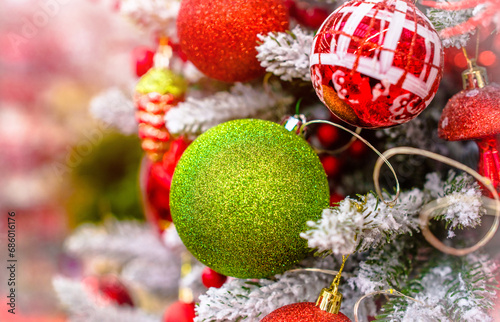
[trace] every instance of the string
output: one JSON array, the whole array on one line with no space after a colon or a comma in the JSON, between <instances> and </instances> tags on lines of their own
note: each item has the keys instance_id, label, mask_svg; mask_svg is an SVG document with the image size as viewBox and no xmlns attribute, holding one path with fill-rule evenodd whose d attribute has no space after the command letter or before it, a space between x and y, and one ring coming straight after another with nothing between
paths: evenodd
<instances>
[{"instance_id":1,"label":"string","mask_svg":"<svg viewBox=\"0 0 500 322\"><path fill-rule=\"evenodd\" d=\"M378 181L381 167L386 160L395 155L401 154L412 155L420 155L449 165L468 173L481 183L492 193L494 200L489 198L483 197L483 206L490 211L494 211L495 218L490 229L482 239L474 245L468 248L458 249L445 245L433 235L429 228L428 224L433 217L433 213L438 210L445 208L456 202L449 197L440 198L429 203L422 208L419 217L419 224L423 235L428 242L437 249L444 253L456 256L462 256L470 253L485 245L492 239L498 228L500 220L500 198L490 179L488 179L469 167L459 162L439 154L428 151L410 147L397 147L388 150L383 153L384 159L379 158L376 162L373 175L375 187L379 191L380 189Z\"/></svg>"},{"instance_id":2,"label":"string","mask_svg":"<svg viewBox=\"0 0 500 322\"><path fill-rule=\"evenodd\" d=\"M393 200L389 201L385 201L382 193L380 189L379 185L376 185L376 189L377 194L381 201L390 207L392 207L396 204L399 197L400 191L400 187L397 175L394 169L384 155L377 150L374 146L361 136L357 133L339 124L324 120L314 120L306 122L302 127L301 131L307 126L311 124L315 124L324 123L334 126L345 131L349 133L362 142L375 152L379 156L378 160L382 159L387 165L394 176L396 183L396 194ZM375 182L375 176L374 179Z\"/></svg>"},{"instance_id":3,"label":"string","mask_svg":"<svg viewBox=\"0 0 500 322\"><path fill-rule=\"evenodd\" d=\"M337 287L340 283L340 280L342 273L343 270L346 262L349 257L349 255L342 255L342 263L340 268L332 283L332 286L336 285Z\"/></svg>"},{"instance_id":4,"label":"string","mask_svg":"<svg viewBox=\"0 0 500 322\"><path fill-rule=\"evenodd\" d=\"M392 289L389 289L385 290L377 291L366 294L359 299L358 300L355 304L354 307L354 314L355 322L359 322L358 314L359 306L362 300L370 296L376 295L380 294L397 296L404 297L408 299L418 303L424 306L429 307L429 306L424 303L423 302L411 297L404 294L396 290Z\"/></svg>"}]
</instances>

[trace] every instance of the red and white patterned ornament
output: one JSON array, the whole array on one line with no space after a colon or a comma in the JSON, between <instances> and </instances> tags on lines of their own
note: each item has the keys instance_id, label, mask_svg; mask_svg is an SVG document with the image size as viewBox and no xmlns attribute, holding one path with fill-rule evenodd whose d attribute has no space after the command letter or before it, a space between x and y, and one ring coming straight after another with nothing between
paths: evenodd
<instances>
[{"instance_id":1,"label":"red and white patterned ornament","mask_svg":"<svg viewBox=\"0 0 500 322\"><path fill-rule=\"evenodd\" d=\"M411 1L401 0L370 0L366 1L354 0L343 5L333 12L323 23L314 39L310 59L312 83L319 97L336 116L353 125L366 128L385 128L408 122L424 110L433 98L438 88L443 73L443 51L440 39L432 24L423 13L419 11Z\"/></svg>"}]
</instances>

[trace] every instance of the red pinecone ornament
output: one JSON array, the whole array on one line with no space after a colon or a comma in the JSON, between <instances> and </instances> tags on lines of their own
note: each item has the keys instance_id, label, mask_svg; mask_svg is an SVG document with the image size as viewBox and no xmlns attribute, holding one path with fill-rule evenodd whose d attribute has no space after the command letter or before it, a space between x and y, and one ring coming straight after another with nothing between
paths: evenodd
<instances>
[{"instance_id":1,"label":"red pinecone ornament","mask_svg":"<svg viewBox=\"0 0 500 322\"><path fill-rule=\"evenodd\" d=\"M413 2L408 0L355 0L346 3L333 12L322 25L314 39L310 61L312 82L319 97L332 113L344 121L358 127L369 128L385 128L408 122L422 112L433 98L438 88L443 73L443 52L440 38L432 25L425 15L417 9Z\"/></svg>"},{"instance_id":2,"label":"red pinecone ornament","mask_svg":"<svg viewBox=\"0 0 500 322\"><path fill-rule=\"evenodd\" d=\"M352 322L349 318L340 312L336 314L330 313L322 310L315 305L315 303L309 302L305 302L303 303L296 303L284 306L272 312L262 319L261 322Z\"/></svg>"},{"instance_id":3,"label":"red pinecone ornament","mask_svg":"<svg viewBox=\"0 0 500 322\"><path fill-rule=\"evenodd\" d=\"M139 124L139 136L142 142L141 146L151 160L156 162L160 160L168 149L171 141L171 137L165 126L165 122L164 117L166 112L183 100L187 85L185 81L182 77L171 72L170 70L161 68L151 68L140 80L137 85L134 97L134 101L137 109L136 118Z\"/></svg>"}]
</instances>

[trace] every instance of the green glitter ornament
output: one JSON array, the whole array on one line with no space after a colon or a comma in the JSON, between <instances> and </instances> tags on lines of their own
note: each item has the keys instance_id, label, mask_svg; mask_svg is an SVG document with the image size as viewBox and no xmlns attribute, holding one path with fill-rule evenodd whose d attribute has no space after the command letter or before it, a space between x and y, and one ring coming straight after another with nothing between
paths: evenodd
<instances>
[{"instance_id":1,"label":"green glitter ornament","mask_svg":"<svg viewBox=\"0 0 500 322\"><path fill-rule=\"evenodd\" d=\"M221 274L241 278L260 278L282 273L301 260L308 252L306 241L298 235L307 229L306 221L319 219L323 209L329 207L329 190L326 175L318 157L304 139L273 122L249 119L226 122L211 129L196 139L183 154L175 170L171 186L170 203L173 221L184 244L198 260Z\"/></svg>"}]
</instances>

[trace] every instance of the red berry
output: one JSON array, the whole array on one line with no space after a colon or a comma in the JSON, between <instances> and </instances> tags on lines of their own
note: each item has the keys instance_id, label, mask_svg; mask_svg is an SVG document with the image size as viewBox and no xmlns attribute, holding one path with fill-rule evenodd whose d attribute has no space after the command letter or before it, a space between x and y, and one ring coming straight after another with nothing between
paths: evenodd
<instances>
[{"instance_id":1,"label":"red berry","mask_svg":"<svg viewBox=\"0 0 500 322\"><path fill-rule=\"evenodd\" d=\"M140 77L146 73L153 65L153 60L155 53L147 47L141 46L135 48L132 53L132 58L135 65L135 71L137 76Z\"/></svg>"},{"instance_id":2,"label":"red berry","mask_svg":"<svg viewBox=\"0 0 500 322\"><path fill-rule=\"evenodd\" d=\"M353 157L358 158L364 155L366 152L368 148L366 144L358 140L355 140L348 149L349 154Z\"/></svg>"},{"instance_id":3,"label":"red berry","mask_svg":"<svg viewBox=\"0 0 500 322\"><path fill-rule=\"evenodd\" d=\"M207 266L203 271L202 274L202 281L204 285L208 288L212 287L219 288L226 282L227 278L227 276L221 274L216 272Z\"/></svg>"},{"instance_id":4,"label":"red berry","mask_svg":"<svg viewBox=\"0 0 500 322\"><path fill-rule=\"evenodd\" d=\"M324 168L325 172L327 176L331 177L335 176L340 173L341 167L341 161L337 158L333 156L329 155L325 155L319 158Z\"/></svg>"},{"instance_id":5,"label":"red berry","mask_svg":"<svg viewBox=\"0 0 500 322\"><path fill-rule=\"evenodd\" d=\"M338 140L340 136L339 130L335 127L328 124L321 124L319 126L316 134L318 139L323 147L327 148L331 146L338 141Z\"/></svg>"},{"instance_id":6,"label":"red berry","mask_svg":"<svg viewBox=\"0 0 500 322\"><path fill-rule=\"evenodd\" d=\"M330 195L330 206L337 206L338 203L344 199L345 199L345 196L342 195L337 193L332 193L334 194Z\"/></svg>"},{"instance_id":7,"label":"red berry","mask_svg":"<svg viewBox=\"0 0 500 322\"><path fill-rule=\"evenodd\" d=\"M195 303L186 303L179 301L172 303L165 312L163 318L163 322L192 322L195 317Z\"/></svg>"}]
</instances>

